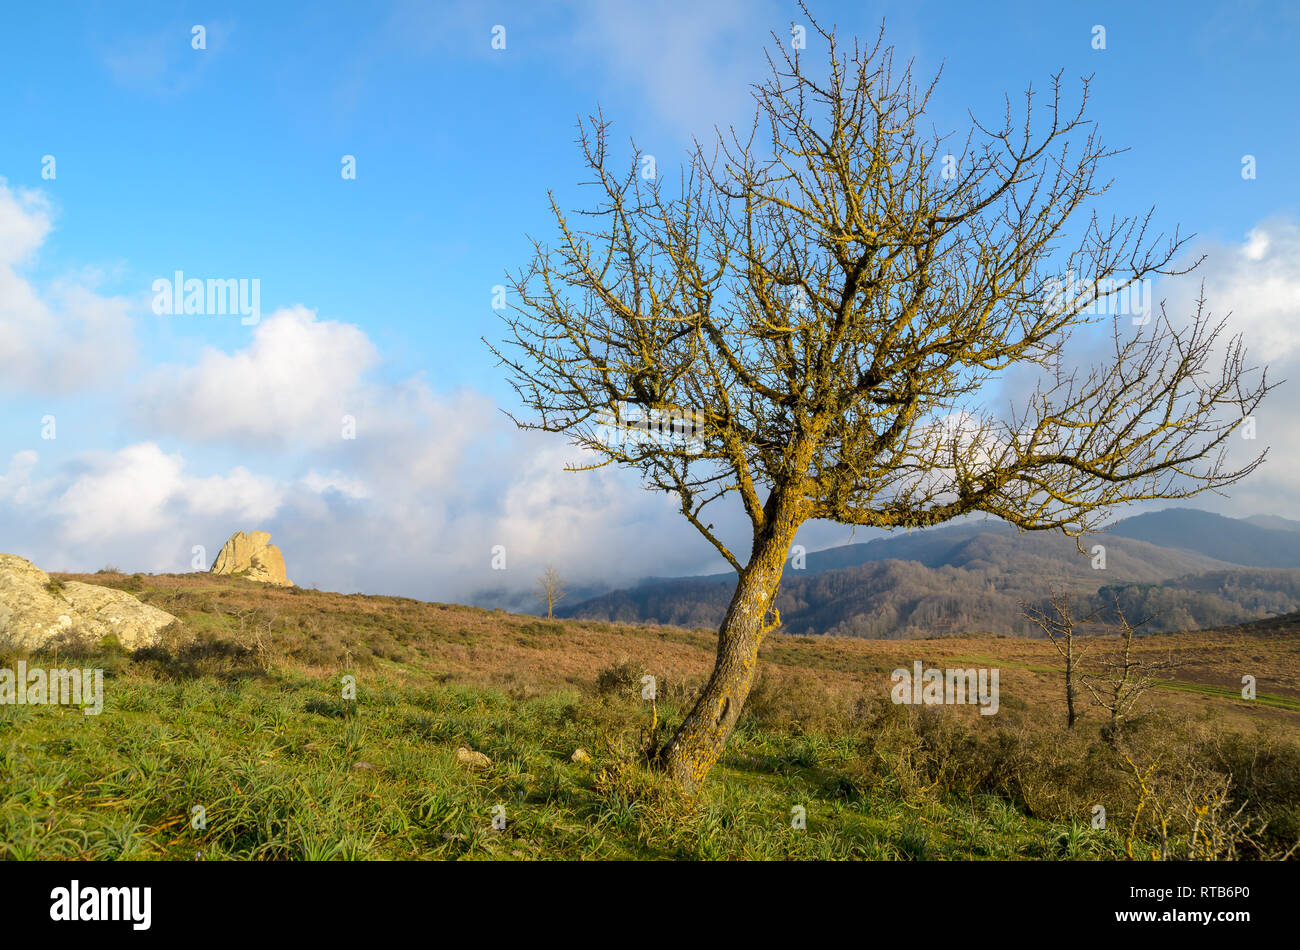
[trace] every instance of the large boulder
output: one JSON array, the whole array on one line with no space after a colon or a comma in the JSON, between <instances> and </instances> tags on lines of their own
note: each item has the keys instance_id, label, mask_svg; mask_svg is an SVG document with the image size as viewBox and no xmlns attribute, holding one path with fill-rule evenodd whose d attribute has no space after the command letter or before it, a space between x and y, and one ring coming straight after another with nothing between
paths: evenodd
<instances>
[{"instance_id":1,"label":"large boulder","mask_svg":"<svg viewBox=\"0 0 1300 950\"><path fill-rule=\"evenodd\" d=\"M166 611L144 604L127 592L74 581L57 582L26 559L10 554L0 554L0 640L31 650L40 648L57 637L69 635L88 643L95 643L108 634L113 634L125 649L135 649L157 643L161 631L177 619Z\"/></svg>"},{"instance_id":2,"label":"large boulder","mask_svg":"<svg viewBox=\"0 0 1300 950\"><path fill-rule=\"evenodd\" d=\"M215 575L239 575L251 580L274 585L290 587L295 586L287 578L283 556L277 547L269 543L272 535L263 531L256 531L246 534L241 531L232 535L222 547L210 570Z\"/></svg>"}]
</instances>

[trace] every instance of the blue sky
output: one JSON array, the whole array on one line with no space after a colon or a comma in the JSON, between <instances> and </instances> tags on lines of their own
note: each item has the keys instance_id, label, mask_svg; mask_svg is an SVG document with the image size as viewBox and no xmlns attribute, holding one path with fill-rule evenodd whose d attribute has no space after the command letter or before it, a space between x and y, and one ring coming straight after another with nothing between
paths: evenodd
<instances>
[{"instance_id":1,"label":"blue sky","mask_svg":"<svg viewBox=\"0 0 1300 950\"><path fill-rule=\"evenodd\" d=\"M563 476L564 446L511 431L495 410L512 396L479 337L498 333L491 288L528 259L527 235L550 236L546 190L573 206L582 169L573 141L575 120L601 106L623 142L629 135L665 169L677 164L692 136L751 115L746 84L764 77L763 49L803 17L792 3L282 4L40 4L7 10L0 40L0 179L0 326L12 339L0 348L0 545L48 568L95 569L108 559L141 570L188 570L193 543L213 549L232 531L266 526L284 546L292 577L330 587L464 598L485 587L526 585L541 560L554 560L575 579L599 582L712 568L710 548L626 478ZM1076 100L1079 76L1094 75L1090 112L1110 144L1131 149L1109 165L1117 181L1101 210L1133 214L1154 205L1159 226L1197 232L1211 260L1205 275L1275 362L1292 359L1297 308L1298 116L1300 8L1293 4L825 3L811 5L821 22L870 37L884 18L888 39L926 75L945 67L930 113L939 128L964 128L966 110L997 120L1004 100L1063 71L1068 102ZM155 316L149 307L151 281L182 269L187 276L260 279L263 323L252 328L231 317ZM1279 473L1224 509L1298 515L1293 487ZM341 445L300 426L336 427L336 410L365 405L357 444ZM519 567L498 577L483 571L498 540L519 553ZM811 526L811 547L847 539L847 529ZM299 354L302 378L267 371ZM41 440L41 418L55 415L59 437ZM356 156L356 180L340 176L342 156ZM1255 155L1257 177L1242 179L1242 156ZM191 48L194 24L206 28L206 50ZM506 49L490 47L496 24L506 27ZM212 422L226 398L235 404L227 423ZM55 158L56 178L42 178L43 156ZM1093 49L1094 26L1105 27L1106 49ZM245 383L224 397L215 378ZM1275 428L1282 451L1299 440Z\"/></svg>"}]
</instances>

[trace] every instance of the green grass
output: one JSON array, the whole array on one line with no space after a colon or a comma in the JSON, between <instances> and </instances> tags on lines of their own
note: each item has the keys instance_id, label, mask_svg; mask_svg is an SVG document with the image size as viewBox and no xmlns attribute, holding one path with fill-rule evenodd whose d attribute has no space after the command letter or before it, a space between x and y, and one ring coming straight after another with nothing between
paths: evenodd
<instances>
[{"instance_id":1,"label":"green grass","mask_svg":"<svg viewBox=\"0 0 1300 950\"><path fill-rule=\"evenodd\" d=\"M896 773L861 775L863 748L859 736L782 732L746 723L736 734L721 764L699 795L684 795L638 761L634 738L646 712L638 703L568 689L521 701L494 690L451 684L401 682L380 669L361 674L358 699L342 700L339 676L322 681L299 673L171 680L151 678L146 664L131 664L107 684L105 710L97 718L63 707L0 707L0 856L22 859L475 859L897 859L1115 858L1123 855L1122 835L1039 819L999 795L940 796L902 786ZM471 772L456 761L455 749L463 745L486 753L493 765ZM591 764L573 764L568 758L579 745L592 753ZM791 827L794 806L806 809L806 828ZM496 807L505 807L506 829L493 828ZM201 828L190 825L196 806L203 809Z\"/></svg>"},{"instance_id":2,"label":"green grass","mask_svg":"<svg viewBox=\"0 0 1300 950\"><path fill-rule=\"evenodd\" d=\"M1004 683L1001 713L987 718L966 710L894 706L878 674L893 668L899 646L776 639L723 758L697 793L687 795L647 765L642 748L651 715L638 693L648 657L658 658L660 741L679 723L711 658L709 637L692 631L516 617L452 606L156 576L143 597L181 617L185 628L159 646L129 654L111 646L27 658L29 663L105 669L104 710L98 717L59 706L0 706L0 859L448 859L1087 860L1184 856L1191 850L1183 806L1202 807L1228 780L1229 796L1198 820L1225 829L1238 857L1278 856L1300 838L1300 752L1284 706L1242 734L1213 722L1212 710L1241 704L1238 692L1194 687L1210 701L1196 718L1147 709L1117 737L1105 735L1098 716L1064 731L1057 706L1024 702ZM461 745L488 755L491 767L473 771L456 760ZM1144 800L1126 756L1141 767L1151 794ZM1095 804L1106 807L1109 831L1089 825ZM343 673L357 677L357 699L343 699ZM1022 668L1009 657L979 657L989 665ZM1172 838L1159 841L1156 813L1162 813ZM569 760L579 746L591 755L588 764ZM792 827L795 808L806 814L806 827ZM1231 824L1238 808L1248 828Z\"/></svg>"},{"instance_id":3,"label":"green grass","mask_svg":"<svg viewBox=\"0 0 1300 950\"><path fill-rule=\"evenodd\" d=\"M646 711L636 703L572 689L517 701L498 691L451 684L404 684L378 670L361 674L357 701L342 701L339 676L325 681L293 672L228 678L154 679L135 663L107 683L105 709L96 717L63 707L0 706L0 856L22 859L343 859L554 858L945 859L1043 856L1038 842L1052 839L1055 829L1008 806L989 819L989 805L917 801L843 780L858 751L850 737L787 734L748 726L739 731L713 778L698 795L684 795L638 761L634 740ZM472 772L456 762L455 749L464 744L491 757L491 768ZM806 809L806 829L792 828L792 808ZM568 758L581 745L594 761L575 765ZM506 829L492 827L496 806L505 807ZM203 808L202 828L190 826L195 807ZM1101 851L1116 854L1120 839L1111 837Z\"/></svg>"},{"instance_id":4,"label":"green grass","mask_svg":"<svg viewBox=\"0 0 1300 950\"><path fill-rule=\"evenodd\" d=\"M1258 692L1253 700L1243 700L1240 687L1223 687L1207 684L1178 681L1165 681L1155 684L1156 688L1181 692L1191 693L1245 703L1256 703L1274 708L1300 712L1300 700L1275 694Z\"/></svg>"}]
</instances>

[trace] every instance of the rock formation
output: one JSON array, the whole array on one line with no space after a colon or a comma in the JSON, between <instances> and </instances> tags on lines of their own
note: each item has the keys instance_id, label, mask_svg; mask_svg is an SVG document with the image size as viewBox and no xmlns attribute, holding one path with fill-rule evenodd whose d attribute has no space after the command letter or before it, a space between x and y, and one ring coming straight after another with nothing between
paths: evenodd
<instances>
[{"instance_id":1,"label":"rock formation","mask_svg":"<svg viewBox=\"0 0 1300 950\"><path fill-rule=\"evenodd\" d=\"M270 534L263 531L256 531L246 534L241 531L231 536L222 547L210 570L212 574L242 576L248 579L273 585L290 587L295 586L287 578L284 560L280 550L270 543Z\"/></svg>"},{"instance_id":2,"label":"rock formation","mask_svg":"<svg viewBox=\"0 0 1300 950\"><path fill-rule=\"evenodd\" d=\"M57 637L68 635L88 643L96 643L106 634L113 634L124 648L134 649L156 643L161 630L176 620L171 614L141 602L129 593L96 585L72 581L57 581L25 559L12 554L0 554L0 640L31 650L40 648Z\"/></svg>"},{"instance_id":3,"label":"rock formation","mask_svg":"<svg viewBox=\"0 0 1300 950\"><path fill-rule=\"evenodd\" d=\"M458 763L472 769L479 769L491 767L491 759L481 752L462 746L456 749L455 755Z\"/></svg>"}]
</instances>

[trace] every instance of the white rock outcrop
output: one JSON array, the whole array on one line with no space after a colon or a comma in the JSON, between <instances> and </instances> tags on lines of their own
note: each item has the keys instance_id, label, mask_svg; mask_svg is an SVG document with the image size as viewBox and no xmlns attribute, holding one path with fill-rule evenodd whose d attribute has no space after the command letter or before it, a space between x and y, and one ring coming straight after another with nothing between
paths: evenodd
<instances>
[{"instance_id":1,"label":"white rock outcrop","mask_svg":"<svg viewBox=\"0 0 1300 950\"><path fill-rule=\"evenodd\" d=\"M256 531L246 534L240 531L231 536L222 547L209 572L220 575L239 575L251 580L278 586L293 587L292 582L287 579L284 559L279 549L270 543L271 535L264 531Z\"/></svg>"},{"instance_id":2,"label":"white rock outcrop","mask_svg":"<svg viewBox=\"0 0 1300 950\"><path fill-rule=\"evenodd\" d=\"M10 554L0 554L0 640L29 650L41 648L57 637L69 635L88 643L95 643L108 634L113 634L124 648L134 649L156 643L162 630L177 619L171 614L143 603L127 592L75 581L53 582L49 575L24 558Z\"/></svg>"}]
</instances>

